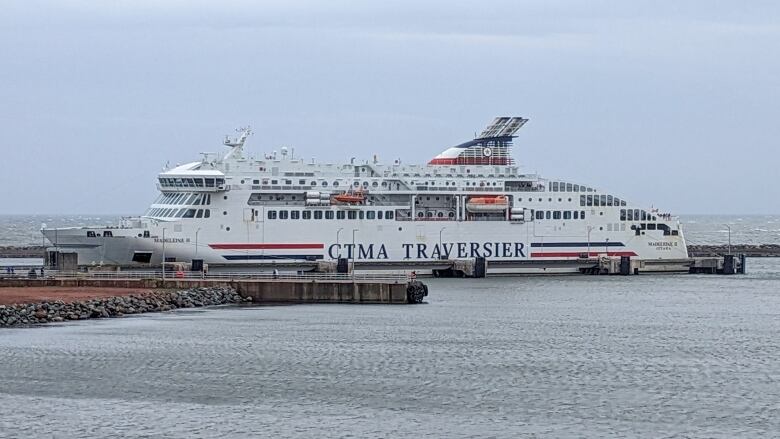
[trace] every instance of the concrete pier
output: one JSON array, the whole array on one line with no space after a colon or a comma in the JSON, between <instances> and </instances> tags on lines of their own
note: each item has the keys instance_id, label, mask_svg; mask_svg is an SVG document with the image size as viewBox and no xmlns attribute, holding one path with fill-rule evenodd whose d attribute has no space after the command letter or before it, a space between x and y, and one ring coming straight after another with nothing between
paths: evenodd
<instances>
[{"instance_id":1,"label":"concrete pier","mask_svg":"<svg viewBox=\"0 0 780 439\"><path fill-rule=\"evenodd\" d=\"M152 290L157 289L178 289L224 287L233 288L243 297L251 297L254 303L376 303L393 304L420 303L427 294L427 286L418 281L409 279L402 275L370 276L358 276L354 277L329 275L325 276L312 275L292 276L248 276L244 278L233 277L185 278L162 279L157 277L134 277L132 272L121 272L109 277L91 276L78 273L68 277L56 276L41 278L16 277L0 279L0 295L3 294L2 287L44 288L48 287L126 289Z\"/></svg>"}]
</instances>

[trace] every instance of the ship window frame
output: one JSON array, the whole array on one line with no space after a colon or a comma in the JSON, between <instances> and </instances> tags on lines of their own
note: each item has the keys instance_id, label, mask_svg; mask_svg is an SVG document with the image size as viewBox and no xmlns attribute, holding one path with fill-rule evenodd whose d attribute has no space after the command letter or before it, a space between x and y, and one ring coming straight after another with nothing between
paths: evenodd
<instances>
[{"instance_id":1,"label":"ship window frame","mask_svg":"<svg viewBox=\"0 0 780 439\"><path fill-rule=\"evenodd\" d=\"M372 220L376 219L376 211L370 210L372 211L366 211L366 219L368 220Z\"/></svg>"},{"instance_id":2,"label":"ship window frame","mask_svg":"<svg viewBox=\"0 0 780 439\"><path fill-rule=\"evenodd\" d=\"M291 210L290 213L290 219L292 220L296 220L300 219L300 211L298 210Z\"/></svg>"},{"instance_id":3,"label":"ship window frame","mask_svg":"<svg viewBox=\"0 0 780 439\"><path fill-rule=\"evenodd\" d=\"M347 211L347 219L352 220L358 219L357 218L357 211L353 210L349 210L351 211Z\"/></svg>"},{"instance_id":4,"label":"ship window frame","mask_svg":"<svg viewBox=\"0 0 780 439\"><path fill-rule=\"evenodd\" d=\"M390 210L386 210L388 211L385 211L385 217L387 220L391 220L394 219L394 211Z\"/></svg>"},{"instance_id":5,"label":"ship window frame","mask_svg":"<svg viewBox=\"0 0 780 439\"><path fill-rule=\"evenodd\" d=\"M551 219L558 220L562 219L562 215L561 211L555 210L552 215L553 218Z\"/></svg>"},{"instance_id":6,"label":"ship window frame","mask_svg":"<svg viewBox=\"0 0 780 439\"><path fill-rule=\"evenodd\" d=\"M323 211L321 210L315 210L313 215L313 219L316 220L322 220L323 218Z\"/></svg>"},{"instance_id":7,"label":"ship window frame","mask_svg":"<svg viewBox=\"0 0 780 439\"><path fill-rule=\"evenodd\" d=\"M210 218L210 209L204 209L204 218Z\"/></svg>"},{"instance_id":8,"label":"ship window frame","mask_svg":"<svg viewBox=\"0 0 780 439\"><path fill-rule=\"evenodd\" d=\"M561 219L568 220L572 219L572 212L567 210L565 211L563 211L563 218Z\"/></svg>"},{"instance_id":9,"label":"ship window frame","mask_svg":"<svg viewBox=\"0 0 780 439\"><path fill-rule=\"evenodd\" d=\"M312 212L309 210L304 210L301 215L301 219L306 220L311 220L312 218Z\"/></svg>"},{"instance_id":10,"label":"ship window frame","mask_svg":"<svg viewBox=\"0 0 780 439\"><path fill-rule=\"evenodd\" d=\"M327 220L333 220L335 216L334 213L335 212L331 210L327 210L326 212L325 210L324 218Z\"/></svg>"},{"instance_id":11,"label":"ship window frame","mask_svg":"<svg viewBox=\"0 0 780 439\"><path fill-rule=\"evenodd\" d=\"M573 210L573 218L574 220L578 220L579 218L579 211L575 210L574 212Z\"/></svg>"},{"instance_id":12,"label":"ship window frame","mask_svg":"<svg viewBox=\"0 0 780 439\"><path fill-rule=\"evenodd\" d=\"M338 210L340 211L336 211L336 219L338 220L342 220L346 219L346 212L342 210Z\"/></svg>"},{"instance_id":13,"label":"ship window frame","mask_svg":"<svg viewBox=\"0 0 780 439\"><path fill-rule=\"evenodd\" d=\"M282 220L287 220L289 217L289 211L285 210L280 210L279 213L279 219Z\"/></svg>"}]
</instances>

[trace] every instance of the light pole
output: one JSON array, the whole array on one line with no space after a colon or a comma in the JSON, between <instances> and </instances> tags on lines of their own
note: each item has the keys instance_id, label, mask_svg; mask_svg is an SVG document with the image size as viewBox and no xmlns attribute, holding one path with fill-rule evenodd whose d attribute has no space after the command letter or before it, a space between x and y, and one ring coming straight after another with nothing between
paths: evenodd
<instances>
[{"instance_id":1,"label":"light pole","mask_svg":"<svg viewBox=\"0 0 780 439\"><path fill-rule=\"evenodd\" d=\"M196 230L195 235L195 254L197 257L198 249L198 234L201 229L200 227Z\"/></svg>"},{"instance_id":2,"label":"light pole","mask_svg":"<svg viewBox=\"0 0 780 439\"><path fill-rule=\"evenodd\" d=\"M442 246L442 234L446 227L442 227L440 230L439 235L439 247L440 259L444 259L441 257L443 249Z\"/></svg>"},{"instance_id":3,"label":"light pole","mask_svg":"<svg viewBox=\"0 0 780 439\"><path fill-rule=\"evenodd\" d=\"M356 257L355 256L356 252L355 241L355 233L360 230L358 229L352 229L352 277L354 282L355 274L355 261Z\"/></svg>"},{"instance_id":4,"label":"light pole","mask_svg":"<svg viewBox=\"0 0 780 439\"><path fill-rule=\"evenodd\" d=\"M727 227L728 233L728 254L731 255L731 229L730 225L726 224L724 225Z\"/></svg>"},{"instance_id":5,"label":"light pole","mask_svg":"<svg viewBox=\"0 0 780 439\"><path fill-rule=\"evenodd\" d=\"M165 234L166 228L163 228L162 231L162 279L164 282L165 278L165 263L166 259L165 252Z\"/></svg>"}]
</instances>

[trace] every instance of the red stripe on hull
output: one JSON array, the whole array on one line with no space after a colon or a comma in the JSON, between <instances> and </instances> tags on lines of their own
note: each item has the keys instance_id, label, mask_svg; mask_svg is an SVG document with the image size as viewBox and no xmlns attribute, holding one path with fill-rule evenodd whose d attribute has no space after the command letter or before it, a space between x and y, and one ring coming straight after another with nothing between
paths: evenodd
<instances>
[{"instance_id":1,"label":"red stripe on hull","mask_svg":"<svg viewBox=\"0 0 780 439\"><path fill-rule=\"evenodd\" d=\"M533 252L529 255L532 257L578 257L582 254L584 254L587 252ZM628 251L622 251L620 252L608 252L607 255L610 256L637 256L636 252ZM605 252L595 252L591 251L588 256L596 256L603 255Z\"/></svg>"},{"instance_id":2,"label":"red stripe on hull","mask_svg":"<svg viewBox=\"0 0 780 439\"><path fill-rule=\"evenodd\" d=\"M312 249L324 249L324 244L311 244L291 243L287 244L283 243L248 243L244 244L240 243L233 243L225 244L221 243L219 244L209 244L209 247L215 249L238 250L258 250L271 249L275 250Z\"/></svg>"}]
</instances>

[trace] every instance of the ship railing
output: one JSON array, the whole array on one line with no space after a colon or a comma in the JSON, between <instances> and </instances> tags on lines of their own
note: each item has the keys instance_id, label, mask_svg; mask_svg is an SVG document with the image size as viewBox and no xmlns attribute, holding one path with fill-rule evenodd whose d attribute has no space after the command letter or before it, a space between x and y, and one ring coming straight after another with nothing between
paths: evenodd
<instances>
[{"instance_id":1,"label":"ship railing","mask_svg":"<svg viewBox=\"0 0 780 439\"><path fill-rule=\"evenodd\" d=\"M246 272L238 271L205 273L198 271L186 271L166 270L165 275L166 280L272 280L317 281L367 281L401 283L410 280L410 275L403 273L303 273L281 272L275 274L267 272ZM61 271L44 269L42 275L39 266L33 275L27 270L15 270L14 274L0 273L0 279L6 278L71 279L161 279L163 275L162 270L131 270L123 271L119 270L103 271Z\"/></svg>"}]
</instances>

